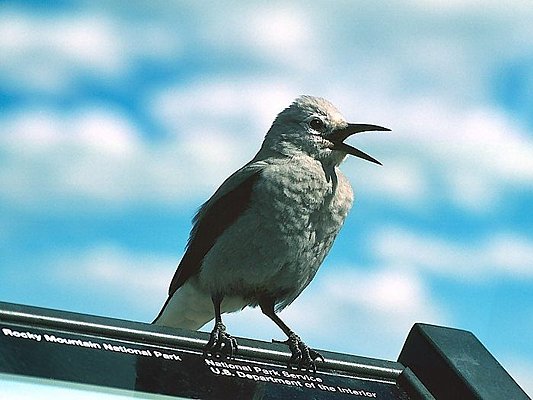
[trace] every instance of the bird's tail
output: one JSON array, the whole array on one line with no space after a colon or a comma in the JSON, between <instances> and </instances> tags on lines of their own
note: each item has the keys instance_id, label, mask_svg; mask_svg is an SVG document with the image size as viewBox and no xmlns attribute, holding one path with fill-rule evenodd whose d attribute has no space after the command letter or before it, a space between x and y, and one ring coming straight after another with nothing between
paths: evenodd
<instances>
[{"instance_id":1,"label":"bird's tail","mask_svg":"<svg viewBox=\"0 0 533 400\"><path fill-rule=\"evenodd\" d=\"M189 283L186 283L168 297L160 312L153 322L153 324L193 330L197 330L214 318L213 304L210 297L197 289Z\"/></svg>"}]
</instances>

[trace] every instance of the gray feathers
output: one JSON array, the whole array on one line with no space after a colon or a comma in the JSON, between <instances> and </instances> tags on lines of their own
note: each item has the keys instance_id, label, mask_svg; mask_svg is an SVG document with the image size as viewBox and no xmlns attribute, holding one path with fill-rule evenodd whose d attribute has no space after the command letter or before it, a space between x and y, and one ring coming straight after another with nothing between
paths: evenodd
<instances>
[{"instance_id":1,"label":"gray feathers","mask_svg":"<svg viewBox=\"0 0 533 400\"><path fill-rule=\"evenodd\" d=\"M330 249L352 205L353 197L351 186L338 167L348 153L358 156L360 152L342 141L352 134L372 128L386 129L371 125L349 124L335 107L324 99L302 95L276 117L254 159L230 176L196 214L185 253L171 282L168 298L155 322L159 324L197 329L215 316L218 336L222 325L220 313L235 311L247 306L260 305L264 313L283 329L287 336L291 334L286 325L273 314L290 304L312 280Z\"/></svg>"}]
</instances>

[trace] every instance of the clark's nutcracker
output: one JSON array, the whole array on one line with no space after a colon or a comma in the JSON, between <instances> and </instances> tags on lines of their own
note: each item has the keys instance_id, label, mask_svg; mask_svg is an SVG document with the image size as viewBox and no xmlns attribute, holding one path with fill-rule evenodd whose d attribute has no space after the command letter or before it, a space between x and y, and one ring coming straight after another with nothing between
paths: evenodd
<instances>
[{"instance_id":1,"label":"clark's nutcracker","mask_svg":"<svg viewBox=\"0 0 533 400\"><path fill-rule=\"evenodd\" d=\"M275 314L292 303L313 278L332 245L352 205L353 193L350 184L338 167L348 153L380 165L374 158L343 142L350 135L365 131L388 131L389 129L374 125L348 123L338 110L325 99L302 95L278 115L267 134L259 151L253 159L230 176L201 207L195 217L185 253L170 284L169 295L162 309L155 320L155 324L197 330L215 317L215 324L205 350L207 354L232 356L237 347L236 339L228 334L221 318L222 313L237 311L247 306L259 306L262 312L281 328L288 338L285 342L293 355L288 363L303 369L315 370L315 359L323 357L309 347Z\"/></svg>"}]
</instances>

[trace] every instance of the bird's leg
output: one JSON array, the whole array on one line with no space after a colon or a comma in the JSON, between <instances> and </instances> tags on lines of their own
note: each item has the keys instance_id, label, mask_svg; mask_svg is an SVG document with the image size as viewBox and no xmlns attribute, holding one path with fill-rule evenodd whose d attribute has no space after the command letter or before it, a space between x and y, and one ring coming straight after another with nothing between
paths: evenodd
<instances>
[{"instance_id":1,"label":"bird's leg","mask_svg":"<svg viewBox=\"0 0 533 400\"><path fill-rule=\"evenodd\" d=\"M231 359L238 348L236 339L227 333L226 332L226 328L222 321L221 314L221 307L222 297L218 296L213 296L212 298L215 314L215 325L210 335L210 339L204 348L204 355L211 355L217 357L227 357Z\"/></svg>"},{"instance_id":2,"label":"bird's leg","mask_svg":"<svg viewBox=\"0 0 533 400\"><path fill-rule=\"evenodd\" d=\"M316 351L310 348L301 340L299 336L292 331L279 317L274 310L274 301L266 301L259 303L263 314L270 318L289 338L285 341L278 341L273 339L273 342L280 343L288 345L292 355L288 363L288 367L296 366L296 368L313 372L316 372L316 368L315 361L320 358L323 363L325 361L322 355Z\"/></svg>"}]
</instances>

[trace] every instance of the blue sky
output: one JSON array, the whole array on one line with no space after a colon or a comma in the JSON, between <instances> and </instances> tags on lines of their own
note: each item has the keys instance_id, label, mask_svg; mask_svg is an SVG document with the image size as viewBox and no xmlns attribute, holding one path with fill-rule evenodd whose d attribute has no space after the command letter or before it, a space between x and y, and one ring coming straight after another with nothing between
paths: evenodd
<instances>
[{"instance_id":1,"label":"blue sky","mask_svg":"<svg viewBox=\"0 0 533 400\"><path fill-rule=\"evenodd\" d=\"M313 347L394 360L413 322L433 323L471 330L530 394L533 390L533 343L530 338L533 327L533 50L533 9L529 1L410 1L280 2L256 3L233 1L221 5L199 2L127 2L110 1L38 2L2 2L0 6L0 283L0 300L141 321L151 321L165 299L167 287L184 249L194 211L229 174L253 157L276 114L302 93L325 97L337 105L348 120L391 127L391 134L369 133L351 141L384 163L383 168L351 158L341 166L356 190L356 203L335 245L314 282L281 316ZM283 336L257 309L226 317L230 333L266 340Z\"/></svg>"}]
</instances>

